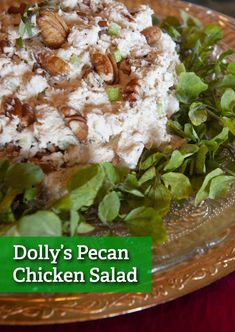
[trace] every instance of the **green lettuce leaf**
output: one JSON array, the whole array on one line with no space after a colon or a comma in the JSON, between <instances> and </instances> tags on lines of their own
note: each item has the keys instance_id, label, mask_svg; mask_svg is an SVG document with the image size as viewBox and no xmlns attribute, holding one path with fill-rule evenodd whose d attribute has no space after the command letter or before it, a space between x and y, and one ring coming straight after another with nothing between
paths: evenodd
<instances>
[{"instance_id":1,"label":"green lettuce leaf","mask_svg":"<svg viewBox=\"0 0 235 332\"><path fill-rule=\"evenodd\" d=\"M113 191L113 192L107 194L100 203L99 205L98 212L99 219L104 223L111 222L116 219L119 214L120 206L121 205L118 193Z\"/></svg>"},{"instance_id":2,"label":"green lettuce leaf","mask_svg":"<svg viewBox=\"0 0 235 332\"><path fill-rule=\"evenodd\" d=\"M162 221L161 215L160 217L153 208L140 207L131 211L126 217L125 220L127 224L128 228L130 232L133 236L151 236L154 244L160 244L166 240L166 231Z\"/></svg>"},{"instance_id":3,"label":"green lettuce leaf","mask_svg":"<svg viewBox=\"0 0 235 332\"><path fill-rule=\"evenodd\" d=\"M62 227L61 222L58 216L52 212L48 211L39 211L34 214L25 216L20 219L18 223L17 229L21 237L22 236L61 236L62 234Z\"/></svg>"},{"instance_id":4,"label":"green lettuce leaf","mask_svg":"<svg viewBox=\"0 0 235 332\"><path fill-rule=\"evenodd\" d=\"M192 193L192 188L189 179L184 174L171 172L163 175L162 174L162 179L166 187L169 189L174 200L180 200L189 198Z\"/></svg>"},{"instance_id":5,"label":"green lettuce leaf","mask_svg":"<svg viewBox=\"0 0 235 332\"><path fill-rule=\"evenodd\" d=\"M179 101L186 104L193 100L197 98L200 94L208 89L208 85L203 82L202 79L193 72L184 72L180 74L179 78L179 82L176 89L176 95Z\"/></svg>"}]
</instances>

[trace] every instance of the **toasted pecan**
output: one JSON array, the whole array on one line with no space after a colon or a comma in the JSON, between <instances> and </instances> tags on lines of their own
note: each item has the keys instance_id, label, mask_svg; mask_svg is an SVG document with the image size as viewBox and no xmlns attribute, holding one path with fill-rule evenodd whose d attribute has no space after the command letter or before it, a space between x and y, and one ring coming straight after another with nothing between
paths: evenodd
<instances>
[{"instance_id":1,"label":"toasted pecan","mask_svg":"<svg viewBox=\"0 0 235 332\"><path fill-rule=\"evenodd\" d=\"M7 13L10 14L20 14L22 15L26 9L27 5L26 3L22 3L18 5L13 5L9 7Z\"/></svg>"},{"instance_id":2,"label":"toasted pecan","mask_svg":"<svg viewBox=\"0 0 235 332\"><path fill-rule=\"evenodd\" d=\"M109 84L117 83L119 79L118 68L116 63L111 54L94 53L92 56L92 63L95 69L105 82Z\"/></svg>"},{"instance_id":3,"label":"toasted pecan","mask_svg":"<svg viewBox=\"0 0 235 332\"><path fill-rule=\"evenodd\" d=\"M85 141L88 135L88 127L86 119L81 115L77 114L69 116L65 116L65 120L73 132L80 141Z\"/></svg>"},{"instance_id":4,"label":"toasted pecan","mask_svg":"<svg viewBox=\"0 0 235 332\"><path fill-rule=\"evenodd\" d=\"M38 64L52 76L62 75L68 73L69 69L69 66L64 60L53 54L47 53L40 53L35 56L38 62Z\"/></svg>"},{"instance_id":5,"label":"toasted pecan","mask_svg":"<svg viewBox=\"0 0 235 332\"><path fill-rule=\"evenodd\" d=\"M57 48L61 47L63 43L67 40L67 37L69 33L69 29L66 23L63 18L59 16L56 12L49 10L42 10L39 14L38 18L37 19L37 23L41 31L42 36L44 43L48 46L52 48Z\"/></svg>"},{"instance_id":6,"label":"toasted pecan","mask_svg":"<svg viewBox=\"0 0 235 332\"><path fill-rule=\"evenodd\" d=\"M130 103L134 103L137 99L138 94L139 92L140 86L139 82L137 78L132 78L127 84L123 92L123 98L125 101L129 101Z\"/></svg>"},{"instance_id":7,"label":"toasted pecan","mask_svg":"<svg viewBox=\"0 0 235 332\"><path fill-rule=\"evenodd\" d=\"M145 36L145 37L149 45L152 46L158 42L161 36L161 30L160 28L156 26L152 26L147 28L140 32Z\"/></svg>"},{"instance_id":8,"label":"toasted pecan","mask_svg":"<svg viewBox=\"0 0 235 332\"><path fill-rule=\"evenodd\" d=\"M21 130L31 125L35 122L36 116L35 118L35 113L33 109L30 105L26 103L22 103L18 98L14 97L6 97L3 102L3 109L5 116L9 118L9 119L13 119L14 116L19 118L20 122L20 125L18 129Z\"/></svg>"}]
</instances>

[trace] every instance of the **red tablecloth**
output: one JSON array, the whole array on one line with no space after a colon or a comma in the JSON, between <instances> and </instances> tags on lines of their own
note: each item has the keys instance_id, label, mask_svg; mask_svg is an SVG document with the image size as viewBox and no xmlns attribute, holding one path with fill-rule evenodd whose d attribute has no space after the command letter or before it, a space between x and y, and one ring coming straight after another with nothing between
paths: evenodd
<instances>
[{"instance_id":1,"label":"red tablecloth","mask_svg":"<svg viewBox=\"0 0 235 332\"><path fill-rule=\"evenodd\" d=\"M61 325L55 325L39 327L8 327L0 326L0 332L75 332L79 331L86 332L141 332L223 332L231 332L235 331L235 272L229 276L205 288L174 301L140 312L119 317L82 323Z\"/></svg>"}]
</instances>

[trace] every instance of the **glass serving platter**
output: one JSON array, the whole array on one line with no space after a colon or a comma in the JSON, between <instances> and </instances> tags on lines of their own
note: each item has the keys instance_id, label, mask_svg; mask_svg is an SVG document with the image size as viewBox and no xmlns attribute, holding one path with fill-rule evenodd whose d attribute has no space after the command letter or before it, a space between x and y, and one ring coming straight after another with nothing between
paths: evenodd
<instances>
[{"instance_id":1,"label":"glass serving platter","mask_svg":"<svg viewBox=\"0 0 235 332\"><path fill-rule=\"evenodd\" d=\"M202 287L226 275L235 270L235 189L232 189L225 199L204 202L198 207L193 206L192 201L188 201L183 205L175 205L165 221L168 234L168 240L162 246L153 248L153 293L124 293L70 294L0 294L0 324L43 324L82 321L119 315L144 309L179 297ZM159 16L178 15L179 10L182 9L199 18L203 23L216 22L221 26L224 32L224 38L221 48L235 49L235 20L212 10L179 1L172 0L144 1L135 0L134 5L131 0L124 1L130 8L142 3L148 3ZM121 236L126 236L126 231L122 228L116 228L116 233ZM101 236L106 230L99 227L95 234ZM15 1L3 1L1 6L8 6Z\"/></svg>"}]
</instances>

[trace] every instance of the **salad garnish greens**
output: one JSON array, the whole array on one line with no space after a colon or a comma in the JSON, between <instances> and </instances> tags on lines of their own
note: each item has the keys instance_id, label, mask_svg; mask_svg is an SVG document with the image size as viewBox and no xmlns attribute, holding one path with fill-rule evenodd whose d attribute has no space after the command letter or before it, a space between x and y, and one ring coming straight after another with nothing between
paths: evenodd
<instances>
[{"instance_id":1,"label":"salad garnish greens","mask_svg":"<svg viewBox=\"0 0 235 332\"><path fill-rule=\"evenodd\" d=\"M154 151L145 150L135 171L122 167L116 167L109 163L91 165L78 169L68 182L66 195L57 201L47 203L47 195L43 183L44 175L40 167L29 163L12 164L7 160L0 160L0 217L2 234L21 236L59 235L72 236L89 233L94 230L94 225L89 221L91 215L95 217L111 231L114 223L123 222L133 235L151 235L155 244L159 244L166 240L166 232L163 221L173 202L181 202L193 197L196 206L206 199L215 199L225 195L235 181L234 143L235 131L235 62L228 61L234 51L228 49L217 56L218 43L223 39L223 34L219 26L212 24L205 27L196 19L181 11L181 21L174 17L168 17L161 22L154 15L153 23L158 25L173 38L176 43L182 64L177 66L178 82L175 93L180 103L180 109L168 122L169 132L175 137L177 144L168 145ZM21 27L21 34L30 33L27 16L23 16ZM106 91L110 99L115 100L119 97L119 90ZM118 27L109 26L110 33L118 33Z\"/></svg>"}]
</instances>

